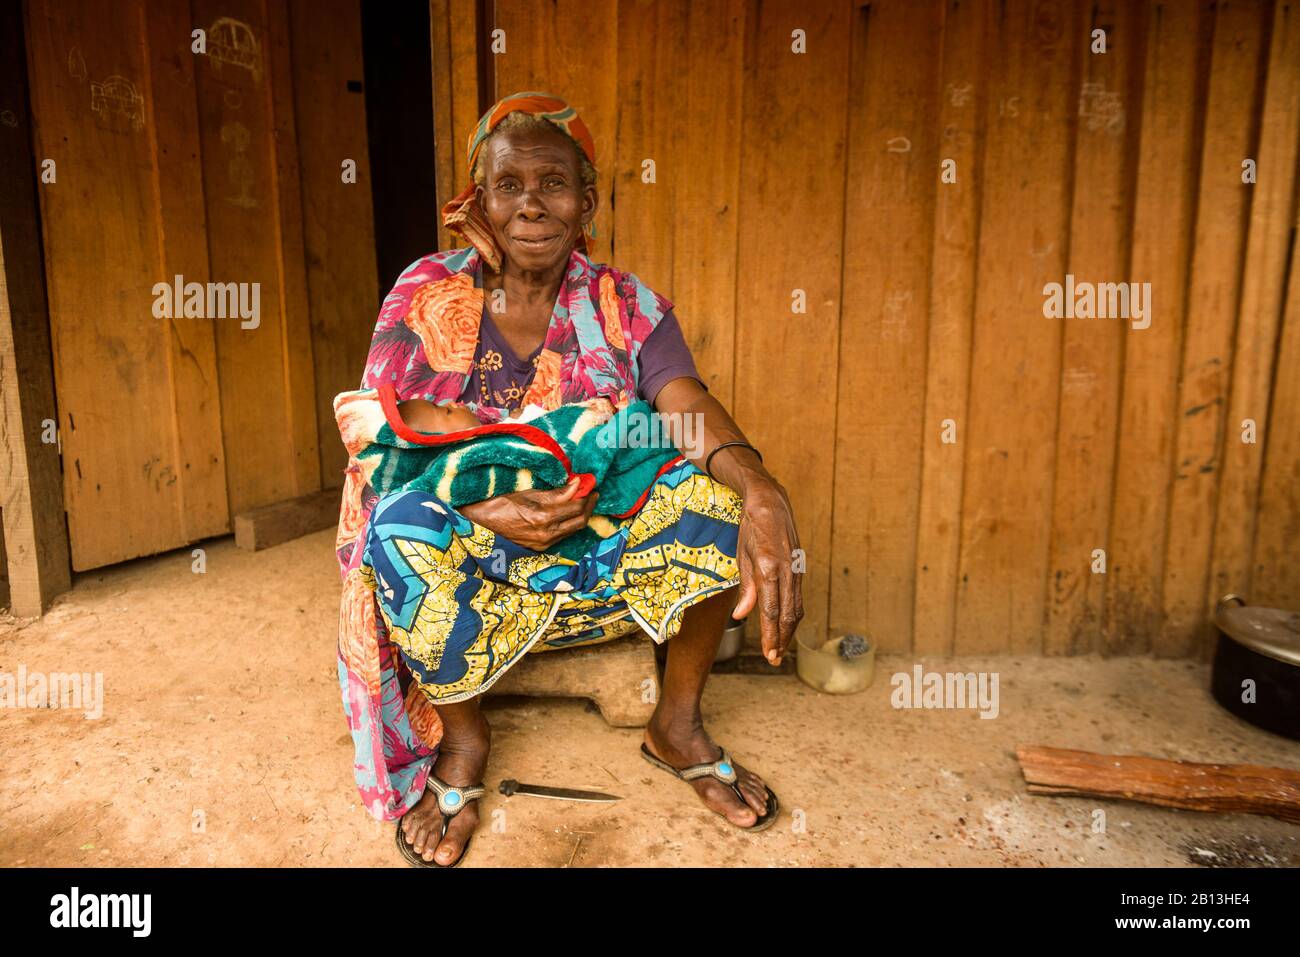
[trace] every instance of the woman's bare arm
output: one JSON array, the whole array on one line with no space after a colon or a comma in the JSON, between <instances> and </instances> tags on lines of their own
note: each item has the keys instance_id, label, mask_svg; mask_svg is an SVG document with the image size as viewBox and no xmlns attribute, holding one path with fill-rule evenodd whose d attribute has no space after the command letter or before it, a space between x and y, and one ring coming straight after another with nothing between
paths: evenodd
<instances>
[{"instance_id":1,"label":"woman's bare arm","mask_svg":"<svg viewBox=\"0 0 1300 957\"><path fill-rule=\"evenodd\" d=\"M752 450L737 445L721 450L709 460L710 453L724 442L748 440L725 408L694 379L685 377L672 380L658 391L654 403L657 412L664 417L676 443L687 459L703 470L707 461L715 478L738 492L744 501L738 552L740 575L739 600L732 617L743 618L758 605L763 653L772 664L780 663L803 615L800 574L794 572L795 554L800 545L787 493Z\"/></svg>"}]
</instances>

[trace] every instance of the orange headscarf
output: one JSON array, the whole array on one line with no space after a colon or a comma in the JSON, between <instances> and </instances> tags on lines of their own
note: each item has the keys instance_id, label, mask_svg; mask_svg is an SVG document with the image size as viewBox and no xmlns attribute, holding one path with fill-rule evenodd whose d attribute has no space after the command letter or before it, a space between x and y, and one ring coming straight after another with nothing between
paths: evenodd
<instances>
[{"instance_id":1,"label":"orange headscarf","mask_svg":"<svg viewBox=\"0 0 1300 957\"><path fill-rule=\"evenodd\" d=\"M468 143L468 168L471 183L442 208L443 225L476 247L493 271L501 271L503 254L476 199L476 186L473 175L476 160L483 143L499 123L512 112L522 112L538 116L554 124L574 139L594 167L596 163L594 142L588 128L573 108L561 98L543 92L523 92L504 97L484 114L471 134ZM593 245L594 230L589 223L577 240L577 247L589 256Z\"/></svg>"}]
</instances>

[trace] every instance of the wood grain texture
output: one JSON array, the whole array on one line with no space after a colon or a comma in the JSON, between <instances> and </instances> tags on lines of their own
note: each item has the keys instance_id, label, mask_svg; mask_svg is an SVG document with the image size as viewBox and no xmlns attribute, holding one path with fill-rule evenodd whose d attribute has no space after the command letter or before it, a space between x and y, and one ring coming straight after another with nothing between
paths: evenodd
<instances>
[{"instance_id":1,"label":"wood grain texture","mask_svg":"<svg viewBox=\"0 0 1300 957\"><path fill-rule=\"evenodd\" d=\"M1178 422L1164 579L1162 628L1151 646L1155 654L1177 657L1206 652L1212 632L1206 602L1215 513L1227 419L1234 331L1241 290L1242 263L1251 187L1243 184L1241 162L1252 153L1257 135L1260 62L1264 55L1265 4L1239 0L1225 0L1217 5L1210 73L1182 361Z\"/></svg>"},{"instance_id":2,"label":"wood grain texture","mask_svg":"<svg viewBox=\"0 0 1300 957\"><path fill-rule=\"evenodd\" d=\"M234 527L236 545L243 549L255 551L274 546L335 525L338 520L339 496L337 490L325 489L300 497L259 507L235 516Z\"/></svg>"},{"instance_id":3,"label":"wood grain texture","mask_svg":"<svg viewBox=\"0 0 1300 957\"><path fill-rule=\"evenodd\" d=\"M1077 101L1071 227L1066 273L1097 288L1096 317L1060 319L1063 329L1051 543L1044 650L1050 654L1077 654L1098 650L1104 613L1106 572L1094 557L1098 549L1107 554L1124 342L1147 331L1137 328L1150 317L1131 318L1121 299L1101 296L1102 287L1129 282L1128 265L1141 98L1141 76L1146 43L1142 9L1124 0L1105 0L1092 5L1084 32L1105 31L1107 52L1083 54L1083 80ZM1100 315L1104 301L1106 313L1119 304L1121 315Z\"/></svg>"},{"instance_id":4,"label":"wood grain texture","mask_svg":"<svg viewBox=\"0 0 1300 957\"><path fill-rule=\"evenodd\" d=\"M685 25L685 59L676 66L681 76L675 165L673 171L675 203L665 223L654 223L641 231L671 229L674 250L673 271L668 290L675 303L677 315L698 370L710 392L729 409L734 398L738 222L740 198L741 128L747 6L744 0L721 0L708 4L691 3ZM709 63L707 71L691 65Z\"/></svg>"},{"instance_id":5,"label":"wood grain texture","mask_svg":"<svg viewBox=\"0 0 1300 957\"><path fill-rule=\"evenodd\" d=\"M187 541L187 509L180 488L188 480L178 447L175 405L169 371L174 344L165 324L153 316L153 284L166 279L154 182L156 106L142 94L150 68L141 39L145 14L135 0L102 3L49 3L39 0L28 5L28 42L37 158L55 159L58 179L40 192L51 331L65 467L64 488L74 569L84 569L173 548ZM220 516L220 504L211 498L217 484L200 480L194 487L195 496L207 495L206 514ZM189 151L194 145L176 141L160 144L170 150ZM203 471L210 464L208 446L195 460Z\"/></svg>"},{"instance_id":6,"label":"wood grain texture","mask_svg":"<svg viewBox=\"0 0 1300 957\"><path fill-rule=\"evenodd\" d=\"M990 62L988 122L967 436L955 650L960 654L997 651L1034 652L1042 648L1060 377L1061 320L1048 320L1043 313L1045 283L1064 281L1071 201L1072 131L1077 112L1080 57L1086 54L1078 7L1020 0L988 6L987 48L999 52Z\"/></svg>"},{"instance_id":7,"label":"wood grain texture","mask_svg":"<svg viewBox=\"0 0 1300 957\"><path fill-rule=\"evenodd\" d=\"M433 86L436 190L439 210L469 182L465 166L468 135L479 118L478 59L477 45L478 15L475 0L430 0L431 55L433 74ZM438 249L449 249L464 244L442 225L439 216Z\"/></svg>"},{"instance_id":8,"label":"wood grain texture","mask_svg":"<svg viewBox=\"0 0 1300 957\"><path fill-rule=\"evenodd\" d=\"M209 281L207 231L201 170L198 161L199 135L190 21L183 8L165 5L144 18L150 67L147 77L146 102L152 103L153 188L155 194L161 281L180 275L188 281L203 283ZM158 320L170 335L168 372L170 377L175 454L183 480L178 485L183 540L188 542L228 532L230 523L217 375L215 326L213 318L178 318Z\"/></svg>"},{"instance_id":9,"label":"wood grain texture","mask_svg":"<svg viewBox=\"0 0 1300 957\"><path fill-rule=\"evenodd\" d=\"M1287 54L1294 0L1148 0L1144 4L1042 0L845 3L842 9L749 0L712 4L629 2L601 8L581 26L567 3L532 10L507 0L496 12L510 49L492 58L498 94L531 86L618 108L613 140L614 259L674 299L702 374L764 449L777 476L791 487L809 561L807 628L865 630L890 651L1189 654L1193 644L1175 636L1203 621L1210 575L1254 561L1252 592L1296 596L1300 580L1286 559L1300 525L1297 389L1289 368L1300 349L1277 240L1295 216L1284 178L1253 195L1238 188L1242 151L1265 150L1284 167L1297 111L1273 63ZM1044 286L1071 272L1081 282L1151 282L1152 326L1138 330L1123 319L1047 319ZM1183 458L1217 471L1228 401L1256 406L1273 395L1263 438L1219 501L1218 477L1188 476ZM1284 315L1271 340L1265 323L1236 329L1238 288L1250 302L1250 280L1239 276L1250 218L1263 222L1255 301ZM837 309L836 327L789 314L793 290L812 286L809 316ZM591 35L582 76L569 58L574 30ZM892 175L927 156L932 168L923 190L914 174ZM1260 520L1227 529L1229 509L1255 509ZM452 18L446 43L468 48L472 35ZM641 183L639 162L656 157L657 186ZM939 182L942 158L957 160L958 183ZM803 62L789 49L797 28L810 40ZM1090 53L1093 27L1107 30L1107 53ZM1091 573L1092 549L1106 548L1106 575ZM951 419L958 443L940 443L942 425ZM1257 142L1266 114L1276 133ZM1248 335L1246 356L1230 346Z\"/></svg>"},{"instance_id":10,"label":"wood grain texture","mask_svg":"<svg viewBox=\"0 0 1300 957\"><path fill-rule=\"evenodd\" d=\"M38 214L37 173L31 152L31 128L21 10L17 4L0 5L0 90L4 90L3 103L13 122L0 126L0 182L7 184L0 192L0 520L0 605L21 618L40 615L56 595L70 588L70 564L58 444L42 441L46 422L58 423Z\"/></svg>"},{"instance_id":11,"label":"wood grain texture","mask_svg":"<svg viewBox=\"0 0 1300 957\"><path fill-rule=\"evenodd\" d=\"M1048 747L1020 746L1016 751L1029 793L1125 799L1168 807L1211 812L1260 814L1300 823L1300 772L1291 769L1239 764L1210 764L1174 761L1140 756L1107 755Z\"/></svg>"},{"instance_id":12,"label":"wood grain texture","mask_svg":"<svg viewBox=\"0 0 1300 957\"><path fill-rule=\"evenodd\" d=\"M1261 474L1268 436L1272 433L1267 417L1285 288L1287 264L1294 240L1292 211L1296 203L1297 147L1300 142L1300 6L1286 1L1275 5L1257 149L1251 153L1258 163L1258 179L1252 190L1230 390L1224 432L1220 486L1217 498L1210 580L1204 606L1210 609L1223 594L1252 594L1251 568ZM1254 441L1244 441L1247 420L1255 423ZM1293 554L1300 559L1300 545Z\"/></svg>"},{"instance_id":13,"label":"wood grain texture","mask_svg":"<svg viewBox=\"0 0 1300 957\"><path fill-rule=\"evenodd\" d=\"M830 556L841 301L844 200L850 47L857 7L846 2L810 7L779 3L755 3L748 22L741 162L742 198L738 223L735 417L763 454L767 467L787 486L808 568L802 583L805 615L801 632L820 637L828 629ZM805 31L807 53L793 52L793 31ZM800 293L807 311L793 311Z\"/></svg>"},{"instance_id":14,"label":"wood grain texture","mask_svg":"<svg viewBox=\"0 0 1300 957\"><path fill-rule=\"evenodd\" d=\"M1100 650L1109 653L1142 653L1150 649L1153 635L1160 629L1168 504L1171 492L1173 441L1176 435L1178 379L1200 156L1199 122L1204 102L1213 16L1210 1L1175 3L1153 0L1148 5L1144 88L1137 153L1137 173L1128 276L1132 281L1151 282L1154 312L1149 329L1126 332L1122 391L1106 584L1106 621Z\"/></svg>"},{"instance_id":15,"label":"wood grain texture","mask_svg":"<svg viewBox=\"0 0 1300 957\"><path fill-rule=\"evenodd\" d=\"M430 11L439 199L465 185L464 143L485 102L522 89L548 89L573 101L595 133L601 177L595 258L635 272L675 302L701 371L791 491L807 558L805 630L865 630L888 651L1196 654L1209 600L1247 582L1252 602L1300 602L1300 380L1300 284L1294 249L1298 116L1295 0L960 0L628 2L431 0ZM357 55L350 2L320 23L313 4L202 0L147 13L141 0L61 4L28 4L38 149L60 159L58 187L40 189L73 559L83 568L170 548L228 527L230 512L311 492L337 452L324 402L352 379L374 312L355 306L376 292L364 249L365 211L338 178L339 151L366 155L356 94L330 93ZM228 320L153 320L151 285L179 272L189 279L262 283L261 326L249 331ZM1135 331L1118 320L1046 318L1043 287L1070 272L1080 281L1152 283L1152 327ZM187 52L188 21L211 28L224 16L248 29L215 58ZM479 48L480 10L507 43L498 54ZM1245 417L1260 424L1258 445L1233 444ZM1091 27L1108 29L1108 53L1089 53ZM1090 574L1091 548L1107 548L1107 575ZM1242 158L1259 162L1259 183L1241 184ZM942 159L956 159L957 183L940 182ZM939 442L944 419L954 420L957 444ZM655 159L656 183L641 182L642 160ZM808 52L790 48L800 29Z\"/></svg>"},{"instance_id":16,"label":"wood grain texture","mask_svg":"<svg viewBox=\"0 0 1300 957\"><path fill-rule=\"evenodd\" d=\"M611 164L617 156L618 102L618 4L613 0L556 0L542 11L531 0L497 0L495 27L505 31L505 53L491 54L496 86L495 100L520 91L547 91L566 99L581 114L593 137L599 171L594 260L609 261L613 218Z\"/></svg>"},{"instance_id":17,"label":"wood grain texture","mask_svg":"<svg viewBox=\"0 0 1300 957\"><path fill-rule=\"evenodd\" d=\"M209 25L209 54L196 62L199 125L212 281L259 284L260 318L256 326L224 319L216 323L222 423L231 513L235 513L318 489L320 473L299 186L286 15L281 7L253 0L234 3L196 2L193 7L196 22Z\"/></svg>"},{"instance_id":18,"label":"wood grain texture","mask_svg":"<svg viewBox=\"0 0 1300 957\"><path fill-rule=\"evenodd\" d=\"M312 325L307 284L301 175L293 86L289 16L286 6L273 0L263 0L267 29L268 71L270 81L266 88L270 104L273 184L276 220L274 255L279 291L280 354L287 398L284 439L291 450L290 471L294 492L301 495L321 488L321 462L319 456L318 410L313 357ZM319 422L334 431L331 407ZM341 113L337 121L343 126L346 117Z\"/></svg>"},{"instance_id":19,"label":"wood grain texture","mask_svg":"<svg viewBox=\"0 0 1300 957\"><path fill-rule=\"evenodd\" d=\"M688 165L692 154L681 144L681 102L684 95L688 8L686 3L633 0L619 4L617 65L618 81L618 122L614 165L609 170L615 202L611 255L618 268L632 272L652 288L668 296L674 274L675 235L672 212L678 207L677 190L692 173Z\"/></svg>"},{"instance_id":20,"label":"wood grain texture","mask_svg":"<svg viewBox=\"0 0 1300 957\"><path fill-rule=\"evenodd\" d=\"M337 393L355 388L368 351L379 296L364 95L348 90L348 82L363 77L360 16L357 0L329 0L325 3L296 1L291 6L292 82L301 173L303 225L321 475L323 487L340 487L348 456L337 434L332 404ZM342 165L345 160L355 161L355 183L343 182Z\"/></svg>"},{"instance_id":21,"label":"wood grain texture","mask_svg":"<svg viewBox=\"0 0 1300 957\"><path fill-rule=\"evenodd\" d=\"M985 79L984 10L977 4L948 0L945 11L942 59L940 162L953 160L957 181L949 183L934 175L935 211L925 382L925 412L919 439L922 455L915 569L916 591L912 647L918 654L947 654L953 651L964 469L964 444L968 439L968 400L973 312L976 286L985 117L989 100ZM948 424L955 430L950 443L944 441Z\"/></svg>"},{"instance_id":22,"label":"wood grain texture","mask_svg":"<svg viewBox=\"0 0 1300 957\"><path fill-rule=\"evenodd\" d=\"M1273 607L1300 608L1300 562L1296 561L1297 544L1300 540L1300 244L1293 244L1282 329L1280 336L1266 442L1265 462L1259 496L1258 528L1253 548L1252 601ZM1298 208L1294 228L1300 233L1300 212Z\"/></svg>"},{"instance_id":23,"label":"wood grain texture","mask_svg":"<svg viewBox=\"0 0 1300 957\"><path fill-rule=\"evenodd\" d=\"M845 206L839 370L833 500L839 504L832 524L830 622L833 630L864 621L880 653L895 653L911 649L916 577L916 546L925 396L927 324L933 247L935 184L940 175L939 137L940 83L934 71L912 69L915 62L937 62L942 52L943 0L882 0L858 15L854 22Z\"/></svg>"}]
</instances>

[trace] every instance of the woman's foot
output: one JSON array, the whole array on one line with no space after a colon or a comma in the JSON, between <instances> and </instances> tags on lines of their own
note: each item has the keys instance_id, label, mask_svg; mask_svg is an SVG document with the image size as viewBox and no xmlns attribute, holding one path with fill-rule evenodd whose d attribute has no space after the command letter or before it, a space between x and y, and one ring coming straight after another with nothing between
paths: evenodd
<instances>
[{"instance_id":1,"label":"woman's foot","mask_svg":"<svg viewBox=\"0 0 1300 957\"><path fill-rule=\"evenodd\" d=\"M699 719L667 719L657 710L646 727L645 744L654 756L680 770L691 765L713 762L719 758L720 750L708 735ZM712 777L702 777L689 782L707 806L736 826L748 829L768 810L766 786L761 778L733 761L737 777L736 783L746 800L742 804L732 787Z\"/></svg>"},{"instance_id":2,"label":"woman's foot","mask_svg":"<svg viewBox=\"0 0 1300 957\"><path fill-rule=\"evenodd\" d=\"M424 860L446 866L454 864L460 857L479 820L478 801L468 801L462 811L450 818L445 836L439 842L442 820L436 793L427 789L417 804L403 816L401 826L406 840ZM458 787L469 787L482 782L490 749L490 729L482 715L474 707L473 714L460 721L444 719L443 734L433 772L446 783Z\"/></svg>"}]
</instances>

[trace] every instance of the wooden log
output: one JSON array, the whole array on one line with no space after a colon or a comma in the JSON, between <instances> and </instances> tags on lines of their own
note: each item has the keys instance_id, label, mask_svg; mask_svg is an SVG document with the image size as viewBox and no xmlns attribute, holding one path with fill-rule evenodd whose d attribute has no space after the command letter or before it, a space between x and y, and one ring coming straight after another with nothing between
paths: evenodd
<instances>
[{"instance_id":1,"label":"wooden log","mask_svg":"<svg viewBox=\"0 0 1300 957\"><path fill-rule=\"evenodd\" d=\"M296 498L256 508L236 516L234 521L236 546L253 551L261 550L334 525L338 520L340 493L338 489L326 489Z\"/></svg>"},{"instance_id":2,"label":"wooden log","mask_svg":"<svg viewBox=\"0 0 1300 957\"><path fill-rule=\"evenodd\" d=\"M590 699L596 704L608 724L615 727L644 727L652 715L658 695L658 678L652 642L639 632L630 637L586 647L563 648L528 654L495 682L488 693L541 697L577 697ZM651 694L647 681L657 685Z\"/></svg>"},{"instance_id":3,"label":"wooden log","mask_svg":"<svg viewBox=\"0 0 1300 957\"><path fill-rule=\"evenodd\" d=\"M1079 796L1131 800L1160 806L1200 811L1261 814L1300 824L1300 771L1247 764L1226 765L1185 762L1137 756L1105 755L1082 751L1023 745L1016 751L1030 794Z\"/></svg>"}]
</instances>

